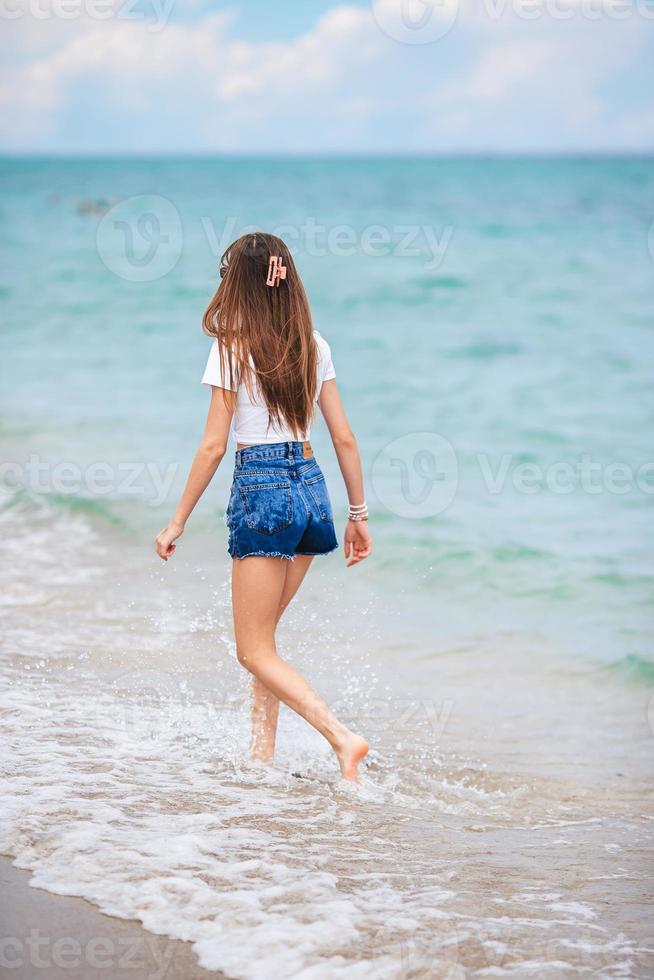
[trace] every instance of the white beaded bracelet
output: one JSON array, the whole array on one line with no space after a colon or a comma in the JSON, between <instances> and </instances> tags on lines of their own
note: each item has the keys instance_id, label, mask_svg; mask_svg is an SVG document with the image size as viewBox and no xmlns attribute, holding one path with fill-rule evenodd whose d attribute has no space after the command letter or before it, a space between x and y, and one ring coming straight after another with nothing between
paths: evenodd
<instances>
[{"instance_id":1,"label":"white beaded bracelet","mask_svg":"<svg viewBox=\"0 0 654 980\"><path fill-rule=\"evenodd\" d=\"M363 521L368 520L368 509L367 504L364 500L364 503L360 505L350 505L349 510L348 519L351 521Z\"/></svg>"}]
</instances>

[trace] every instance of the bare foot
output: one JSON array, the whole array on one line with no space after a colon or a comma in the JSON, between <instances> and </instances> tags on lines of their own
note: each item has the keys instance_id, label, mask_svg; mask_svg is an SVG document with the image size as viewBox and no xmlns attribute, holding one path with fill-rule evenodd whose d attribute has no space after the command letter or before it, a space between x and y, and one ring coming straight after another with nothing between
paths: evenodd
<instances>
[{"instance_id":1,"label":"bare foot","mask_svg":"<svg viewBox=\"0 0 654 980\"><path fill-rule=\"evenodd\" d=\"M350 733L341 744L334 747L339 763L342 775L347 780L358 781L358 766L360 762L366 755L369 749L368 743L362 738Z\"/></svg>"}]
</instances>

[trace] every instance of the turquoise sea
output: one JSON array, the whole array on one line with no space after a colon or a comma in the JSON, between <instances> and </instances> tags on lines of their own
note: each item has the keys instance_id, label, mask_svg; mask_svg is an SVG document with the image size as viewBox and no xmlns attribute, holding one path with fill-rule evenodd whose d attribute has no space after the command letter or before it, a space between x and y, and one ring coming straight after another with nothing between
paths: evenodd
<instances>
[{"instance_id":1,"label":"turquoise sea","mask_svg":"<svg viewBox=\"0 0 654 980\"><path fill-rule=\"evenodd\" d=\"M231 977L554 976L650 976L644 940L643 853L651 844L652 809L646 788L654 735L654 534L654 162L652 158L530 159L3 159L0 163L3 503L4 719L7 731L5 823L0 843L44 887L83 895L114 914L141 918L147 927L192 940L202 963ZM363 456L376 550L369 564L346 572L338 555L318 562L284 634L290 655L374 743L362 797L341 788L320 741L284 713L279 763L271 773L251 772L243 759L247 710L246 683L232 657L224 512L231 473L226 459L168 567L158 567L151 540L172 512L202 430L209 395L200 382L210 343L199 327L226 244L253 226L274 231L294 246L318 327L331 346L339 383ZM338 521L344 518L345 495L323 424L317 422L312 442L327 476ZM581 884L563 853L582 853L589 880ZM281 950L270 925L273 916L291 944ZM602 880L614 898L601 901Z\"/></svg>"}]
</instances>

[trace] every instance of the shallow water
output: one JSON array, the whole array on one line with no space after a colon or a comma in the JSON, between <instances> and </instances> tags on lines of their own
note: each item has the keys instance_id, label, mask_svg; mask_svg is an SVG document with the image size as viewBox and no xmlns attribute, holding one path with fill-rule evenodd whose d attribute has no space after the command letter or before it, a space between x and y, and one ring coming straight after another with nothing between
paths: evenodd
<instances>
[{"instance_id":1,"label":"shallow water","mask_svg":"<svg viewBox=\"0 0 654 980\"><path fill-rule=\"evenodd\" d=\"M651 902L653 695L651 517L651 391L654 260L647 246L654 167L651 161L478 161L132 162L99 161L2 162L2 226L11 248L2 267L3 338L1 539L2 785L0 848L50 891L84 896L111 914L142 919L147 928L192 941L202 965L234 977L653 977ZM204 225L305 223L311 215L330 228L347 222L360 238L354 255L298 253L320 330L327 337L363 452L376 541L376 555L367 566L346 572L338 554L317 562L281 630L281 648L345 720L368 736L372 747L360 787L343 784L326 744L284 708L275 767L255 768L246 761L248 680L233 656L224 512L229 474L226 464L190 524L173 562L160 567L151 540L167 518L201 431L207 396L199 384L208 344L197 324L214 282L217 257ZM155 282L134 281L134 265L96 244L102 216L78 213L81 198L114 200L145 193L166 197L181 217L184 233L178 264ZM396 231L411 221L453 231L441 264L433 269L426 238L417 256L363 254L360 235L375 223ZM321 426L312 437L341 521L344 498ZM89 476L90 465L108 467L105 483ZM610 466L625 463L622 489Z\"/></svg>"},{"instance_id":2,"label":"shallow water","mask_svg":"<svg viewBox=\"0 0 654 980\"><path fill-rule=\"evenodd\" d=\"M192 941L202 966L236 977L565 976L648 976L653 964L647 942L648 861L654 812L648 804L647 777L651 744L645 691L610 672L569 667L563 658L546 661L539 645L433 649L385 616L380 598L371 595L363 618L357 595L340 594L337 620L324 607L337 594L328 565L318 568L282 633L281 647L353 726L366 732L373 746L360 787L343 783L327 745L288 710L282 712L276 766L255 768L247 762L247 703L244 675L235 661L229 625L227 580L212 579L201 535L187 543L187 558L162 570L152 566L139 543L101 522L24 500L3 511L3 539L21 542L2 569L7 649L5 657L1 706L4 730L1 849L35 872L33 882L56 893L82 895L110 914L140 918L148 929Z\"/></svg>"}]
</instances>

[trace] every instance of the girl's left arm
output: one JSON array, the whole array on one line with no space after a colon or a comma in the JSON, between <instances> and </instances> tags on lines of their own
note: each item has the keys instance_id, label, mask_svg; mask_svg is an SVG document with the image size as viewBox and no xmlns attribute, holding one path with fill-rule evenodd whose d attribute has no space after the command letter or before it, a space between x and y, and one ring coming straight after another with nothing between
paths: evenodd
<instances>
[{"instance_id":1,"label":"girl's left arm","mask_svg":"<svg viewBox=\"0 0 654 980\"><path fill-rule=\"evenodd\" d=\"M225 454L237 394L212 385L212 395L203 439L195 455L184 490L172 520L157 536L155 545L158 556L167 562L176 549L175 540L181 536L188 518L209 484Z\"/></svg>"}]
</instances>

